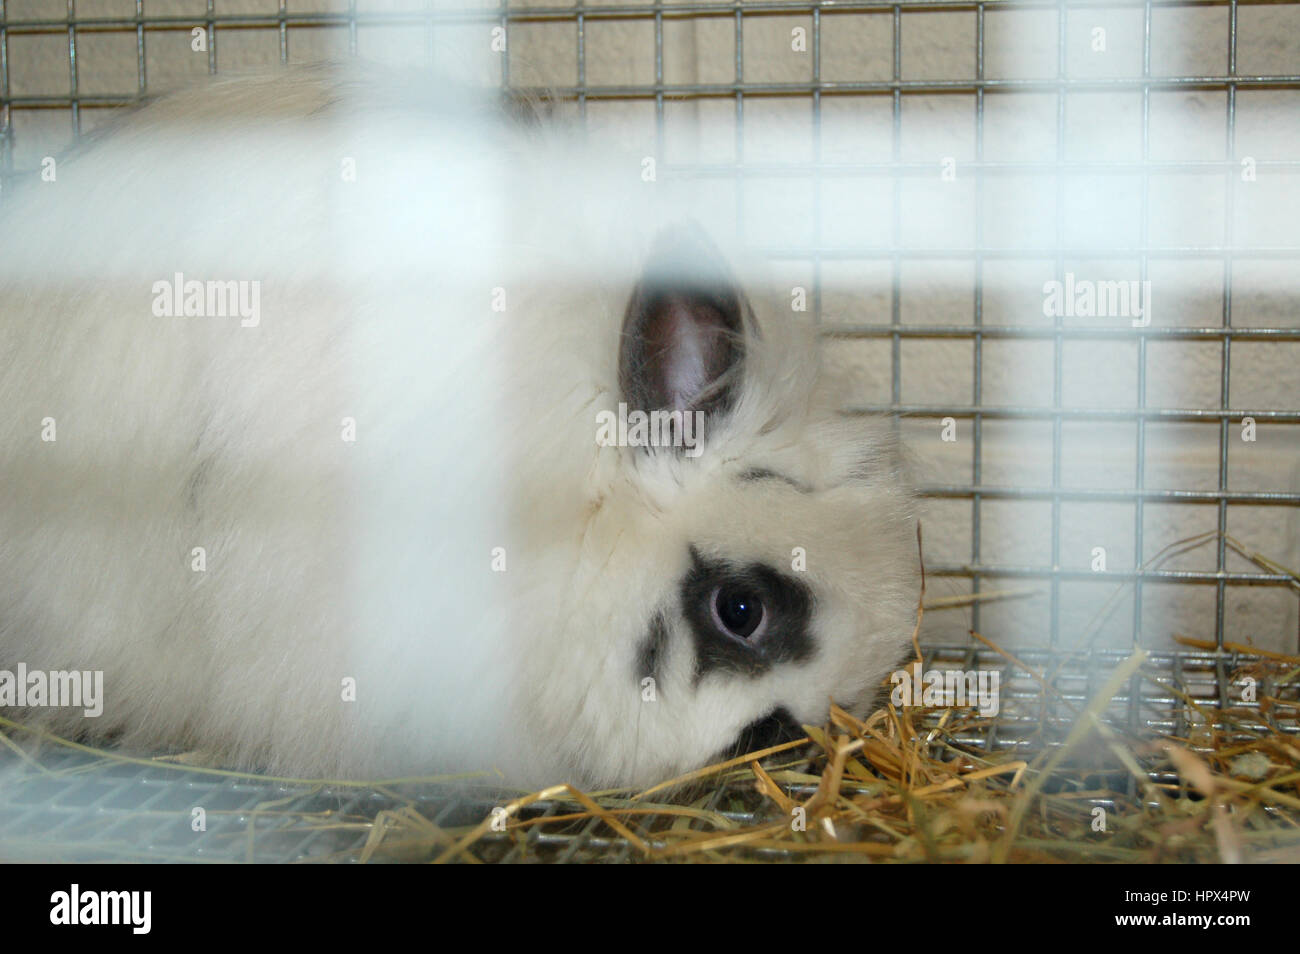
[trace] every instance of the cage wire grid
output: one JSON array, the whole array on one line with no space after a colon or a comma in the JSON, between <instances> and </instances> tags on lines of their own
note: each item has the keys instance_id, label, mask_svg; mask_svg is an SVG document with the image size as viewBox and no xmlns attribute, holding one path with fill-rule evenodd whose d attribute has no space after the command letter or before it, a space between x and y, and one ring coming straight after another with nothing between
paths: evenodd
<instances>
[{"instance_id":1,"label":"cage wire grid","mask_svg":"<svg viewBox=\"0 0 1300 954\"><path fill-rule=\"evenodd\" d=\"M989 578L1044 580L1050 589L1049 627L1043 645L1015 650L1022 666L1056 674L1049 697L1026 669L976 645L926 647L926 665L1003 670L1003 712L951 737L972 751L993 752L1057 745L1070 727L1059 702L1086 702L1127 651L1101 648L1074 654L1061 643L1061 585L1068 580L1101 580L1133 588L1132 647L1143 647L1143 586L1150 583L1214 586L1215 651L1156 651L1113 699L1104 718L1127 729L1186 736L1194 722L1229 730L1217 715L1230 706L1256 713L1255 728L1300 735L1296 686L1262 687L1293 706L1290 716L1243 700L1228 676L1250 659L1224 644L1227 586L1296 587L1286 572L1229 570L1227 539L1230 506L1295 507L1300 492L1229 489L1229 441L1233 425L1248 416L1262 423L1300 425L1300 411L1230 406L1233 341L1300 341L1300 327L1233 325L1233 263L1253 259L1296 261L1300 246L1243 244L1233 225L1240 170L1235 148L1238 89L1300 90L1300 74L1245 74L1238 70L1238 10L1245 6L1294 5L1294 0L913 0L898 3L789 0L519 7L438 8L431 2L407 11L361 11L353 0L341 11L290 11L285 0L269 14L219 14L212 0L200 16L153 16L136 0L132 16L86 17L68 0L64 16L14 20L0 0L0 202L14 179L14 114L26 110L67 111L74 139L82 134L82 109L128 107L148 90L146 44L151 33L205 31L208 73L219 72L220 37L228 31L276 31L279 62L288 64L293 31L309 26L346 32L349 53L357 54L359 27L386 26L422 30L431 62L439 28L456 24L511 25L571 22L576 33L576 84L547 86L547 94L575 103L584 122L589 101L651 101L654 106L656 167L667 178L809 175L813 192L812 245L756 249L772 260L801 260L811 266L811 312L827 337L887 340L890 351L889 402L856 404L846 412L970 422L970 481L922 485L922 498L970 501L970 561L927 563L927 575L968 580L975 595ZM382 813L409 804L440 828L475 825L502 800L500 791L470 787L373 790L215 776L116 762L51 747L41 758L46 771L11 786L0 801L0 844L8 856L103 860L353 860L363 857L370 829ZM985 323L985 265L996 260L1050 259L1060 281L1070 259L1136 260L1140 280L1147 280L1151 261L1208 258L1222 263L1221 324L1201 327L1071 327L1058 315L1050 327ZM903 181L934 175L935 163L902 158L903 99L917 94L973 97L975 158L960 165L975 181L974 243L965 248L903 244ZM1136 246L1098 248L1067 244L1065 205L1069 178L1081 174L1130 174L1140 178L1140 237ZM1227 99L1224 159L1154 159L1151 154L1151 93L1174 90L1220 91ZM1074 77L1067 68L1068 13L1092 8L1136 8L1142 14L1141 75L1113 78ZM1077 91L1130 92L1141 95L1141 145L1139 161L1066 158L1067 98ZM1218 244L1154 244L1149 240L1152 177L1217 173L1223 177L1224 231ZM1227 67L1224 75L1153 75L1152 11L1195 7L1227 7ZM1070 407L1063 402L1063 354L1067 341L1117 339L1137 342L1136 403L1132 409ZM1026 173L1049 174L1055 181L1055 244L1052 248L991 245L986 240L986 189L991 178ZM1062 428L1066 422L1129 422L1135 427L1135 481L1131 489L1068 489L1062 482ZM974 77L969 79L903 78L902 15L925 10L974 13ZM986 14L992 10L1056 10L1056 75L1047 79L986 76ZM1063 503L1131 503L1134 568L1097 571L1061 567ZM1147 425L1154 422L1218 424L1216 489L1151 488L1145 485ZM1216 342L1220 349L1218 406L1169 408L1147 405L1148 344L1164 342ZM985 99L1017 91L1056 95L1054 160L991 159L985 156ZM1215 570L1170 569L1146 564L1143 510L1148 503L1212 505L1216 509ZM892 182L892 209L884 245L824 244L821 189L831 177L880 177ZM1052 347L1052 403L1046 407L984 404L983 345L996 340L1048 340ZM890 77L877 80L825 80L822 75L823 12L891 17ZM480 843L485 860L628 860L632 848L596 818L559 829L535 825L521 838L492 833ZM825 161L821 137L823 99L841 95L885 96L892 107L888 161ZM904 263L964 259L975 268L968 324L905 324L901 318ZM971 396L964 405L903 402L902 344L920 339L968 341L973 355ZM1051 564L996 564L981 557L981 507L986 501L1043 501L1051 507ZM705 18L734 22L734 79L730 82L665 82L664 23ZM1051 482L1045 487L984 484L984 422L1037 421L1051 424ZM746 159L746 100L761 97L806 98L812 107L812 159L797 166ZM603 85L587 82L586 25L600 20L653 22L654 83ZM730 100L735 106L733 162L669 161L665 154L665 101ZM745 21L779 14L808 16L811 75L807 82L768 82L745 78ZM823 265L847 260L888 264L891 275L888 324L823 323ZM12 95L10 37L66 34L69 90L66 95ZM83 93L77 39L93 32L135 36L136 94ZM739 822L755 821L751 786L723 781L703 806ZM199 835L174 820L198 803L210 807L209 829ZM287 823L284 806L336 822L306 832ZM1260 170L1300 173L1300 157L1255 157ZM555 817L573 803L550 799L530 805L521 818ZM1134 795L1135 779L1121 771L1102 786ZM510 57L500 56L500 86L511 89ZM979 601L969 606L971 629L981 629ZM743 189L736 189L736 221L743 222ZM1177 775L1152 771L1151 779L1178 784Z\"/></svg>"}]
</instances>

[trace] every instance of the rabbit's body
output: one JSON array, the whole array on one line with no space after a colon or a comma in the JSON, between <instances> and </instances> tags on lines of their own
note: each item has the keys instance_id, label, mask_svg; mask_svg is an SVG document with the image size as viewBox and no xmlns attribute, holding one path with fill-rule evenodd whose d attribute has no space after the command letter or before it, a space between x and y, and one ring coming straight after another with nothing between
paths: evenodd
<instances>
[{"instance_id":1,"label":"rabbit's body","mask_svg":"<svg viewBox=\"0 0 1300 954\"><path fill-rule=\"evenodd\" d=\"M705 241L693 230L659 231L657 220L674 221L636 166L572 151L562 138L482 123L451 104L315 70L224 82L144 108L0 209L0 670L103 670L106 700L98 720L69 708L26 709L20 716L64 734L114 738L135 749L196 748L218 761L294 774L373 776L499 768L517 782L638 783L688 769L728 749L745 727L774 715L820 722L830 697L860 707L897 660L910 630L916 572L907 502L885 430L836 414L841 395L818 375L813 335L757 299L754 316ZM597 416L627 403L708 413L698 458L675 449L600 446ZM237 282L254 314L166 315L183 282ZM729 621L761 602L764 623L745 638L710 631L724 602Z\"/></svg>"}]
</instances>

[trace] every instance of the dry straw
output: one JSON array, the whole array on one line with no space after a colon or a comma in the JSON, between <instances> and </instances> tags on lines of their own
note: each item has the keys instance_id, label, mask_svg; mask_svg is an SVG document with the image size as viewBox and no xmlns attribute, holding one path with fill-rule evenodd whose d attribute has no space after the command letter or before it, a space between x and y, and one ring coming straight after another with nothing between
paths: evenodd
<instances>
[{"instance_id":1,"label":"dry straw","mask_svg":"<svg viewBox=\"0 0 1300 954\"><path fill-rule=\"evenodd\" d=\"M419 811L414 799L367 819L315 812L294 817L291 806L267 801L254 814L287 813L291 825L366 833L356 860L481 861L500 857L515 846L523 857L547 857L536 833L570 835L585 828L592 846L577 857L593 859L627 845L632 859L675 861L805 860L1077 862L1092 861L1300 861L1300 738L1265 729L1254 707L1209 711L1204 701L1182 693L1189 712L1202 714L1193 737L1134 738L1104 718L1113 699L1135 673L1145 678L1140 650L1118 667L1056 745L1045 731L1038 756L972 750L957 740L982 719L959 709L882 708L863 721L836 707L827 726L806 728L808 739L730 759L639 792L626 790L586 793L566 784L502 801L477 824L443 829ZM0 742L39 771L47 773L33 740L77 748L105 760L257 779L250 775L93 749L0 719ZM1299 712L1300 658L1271 654L1240 670L1273 689L1258 702L1294 726ZM364 787L397 799L424 786L446 786L452 778L371 781L313 780L313 787ZM1117 765L1133 784L1097 787ZM1164 691L1183 691L1162 681Z\"/></svg>"}]
</instances>

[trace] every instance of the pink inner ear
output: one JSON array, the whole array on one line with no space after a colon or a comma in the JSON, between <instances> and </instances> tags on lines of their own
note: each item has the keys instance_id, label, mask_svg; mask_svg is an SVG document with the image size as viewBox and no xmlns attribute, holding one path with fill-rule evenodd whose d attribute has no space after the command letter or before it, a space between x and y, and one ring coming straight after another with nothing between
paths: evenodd
<instances>
[{"instance_id":1,"label":"pink inner ear","mask_svg":"<svg viewBox=\"0 0 1300 954\"><path fill-rule=\"evenodd\" d=\"M722 314L716 309L693 299L674 295L664 302L662 318L652 327L656 340L652 342L651 353L662 363L665 392L671 396L671 410L686 410L693 407L699 395L723 373L727 359L725 339L727 332Z\"/></svg>"}]
</instances>

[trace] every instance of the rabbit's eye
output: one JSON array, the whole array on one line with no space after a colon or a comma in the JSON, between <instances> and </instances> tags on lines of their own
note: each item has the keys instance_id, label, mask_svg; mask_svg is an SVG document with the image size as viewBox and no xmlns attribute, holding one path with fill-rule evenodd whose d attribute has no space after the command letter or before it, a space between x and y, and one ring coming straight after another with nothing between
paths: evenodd
<instances>
[{"instance_id":1,"label":"rabbit's eye","mask_svg":"<svg viewBox=\"0 0 1300 954\"><path fill-rule=\"evenodd\" d=\"M756 562L745 563L704 557L693 545L689 549L692 565L681 581L681 609L693 638L696 657L696 682L719 670L758 678L777 664L806 661L817 652L810 625L814 606L813 593L802 580L785 575L770 566Z\"/></svg>"},{"instance_id":2,"label":"rabbit's eye","mask_svg":"<svg viewBox=\"0 0 1300 954\"><path fill-rule=\"evenodd\" d=\"M733 636L743 639L748 639L757 631L764 619L765 613L762 601L756 592L743 586L729 585L718 587L713 597L712 606L714 622L720 629Z\"/></svg>"}]
</instances>

